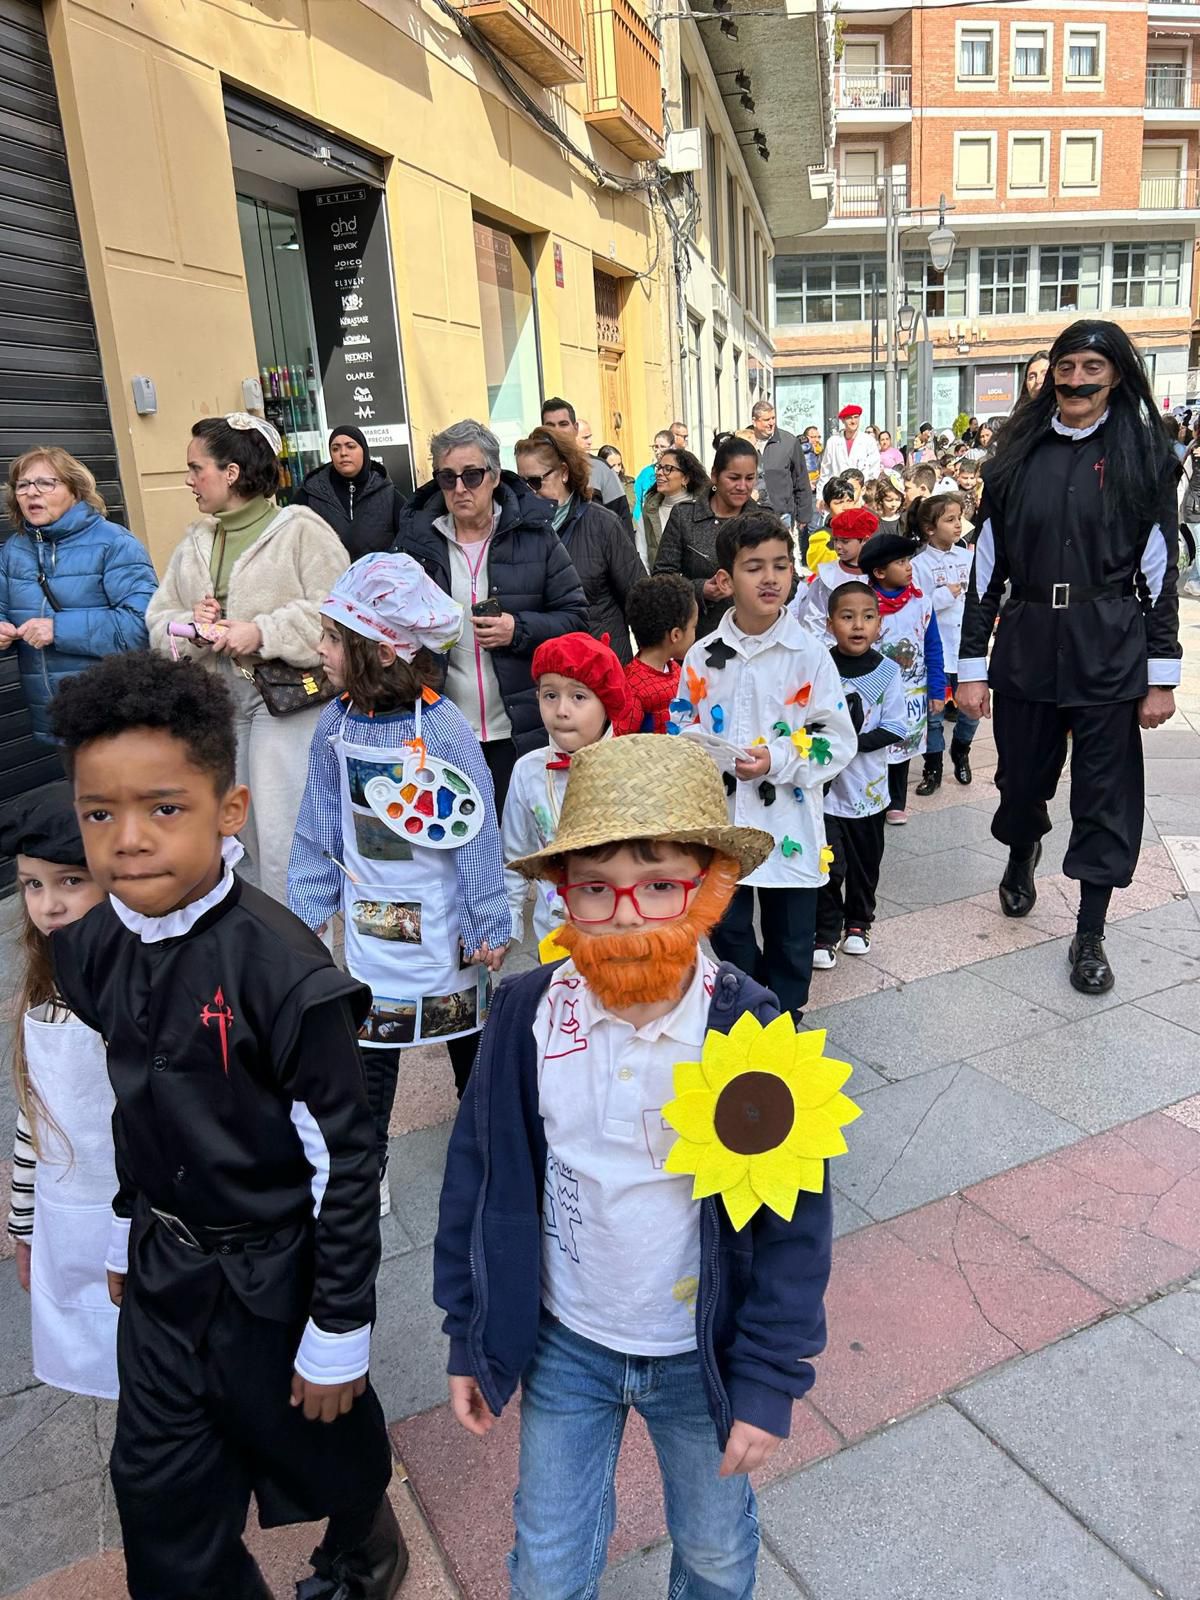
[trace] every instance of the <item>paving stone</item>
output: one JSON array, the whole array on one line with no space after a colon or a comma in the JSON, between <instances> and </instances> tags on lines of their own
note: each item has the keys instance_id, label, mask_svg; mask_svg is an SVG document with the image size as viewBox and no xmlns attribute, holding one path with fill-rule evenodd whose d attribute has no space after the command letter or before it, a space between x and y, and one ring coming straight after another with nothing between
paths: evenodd
<instances>
[{"instance_id":1,"label":"paving stone","mask_svg":"<svg viewBox=\"0 0 1200 1600\"><path fill-rule=\"evenodd\" d=\"M1200 1364L1200 1278L1132 1313L1137 1320L1181 1353Z\"/></svg>"},{"instance_id":2,"label":"paving stone","mask_svg":"<svg viewBox=\"0 0 1200 1600\"><path fill-rule=\"evenodd\" d=\"M1144 759L1148 761L1156 761L1164 759L1200 759L1200 733L1187 728L1169 725L1153 730L1143 730L1142 743Z\"/></svg>"},{"instance_id":3,"label":"paving stone","mask_svg":"<svg viewBox=\"0 0 1200 1600\"><path fill-rule=\"evenodd\" d=\"M847 1130L848 1154L837 1158L831 1167L838 1189L877 1220L893 1216L1079 1139L1079 1129L1045 1112L1041 1107L966 1066L940 1068L880 1089L864 1100L862 1116Z\"/></svg>"},{"instance_id":4,"label":"paving stone","mask_svg":"<svg viewBox=\"0 0 1200 1600\"><path fill-rule=\"evenodd\" d=\"M852 957L839 953L835 969L814 970L810 991L809 1008L822 1008L884 990L896 987L897 980L883 971L869 958ZM880 935L885 925L880 925L875 937Z\"/></svg>"},{"instance_id":5,"label":"paving stone","mask_svg":"<svg viewBox=\"0 0 1200 1600\"><path fill-rule=\"evenodd\" d=\"M1128 1304L1193 1273L1200 1264L1200 1134L1169 1117L1154 1114L966 1190L965 1198L1116 1304Z\"/></svg>"},{"instance_id":6,"label":"paving stone","mask_svg":"<svg viewBox=\"0 0 1200 1600\"><path fill-rule=\"evenodd\" d=\"M377 1319L372 1342L371 1376L388 1422L426 1410L444 1400L447 1392L446 1367L449 1343L440 1329L444 1314L432 1299L432 1247L424 1247L393 1259L379 1278L377 1288Z\"/></svg>"},{"instance_id":7,"label":"paving stone","mask_svg":"<svg viewBox=\"0 0 1200 1600\"><path fill-rule=\"evenodd\" d=\"M1130 1317L1120 1317L1074 1336L968 1388L956 1403L1121 1556L1172 1600L1196 1600L1200 1595L1200 1567L1196 1560L1195 1530L1200 1519L1200 1434L1196 1429L1196 1368ZM1054 1585L1038 1591L1059 1593ZM1109 1593L1101 1584L1092 1593Z\"/></svg>"},{"instance_id":8,"label":"paving stone","mask_svg":"<svg viewBox=\"0 0 1200 1600\"><path fill-rule=\"evenodd\" d=\"M1193 759L1177 758L1169 758L1155 761L1146 769L1146 798L1168 796L1194 802L1200 798L1200 764Z\"/></svg>"},{"instance_id":9,"label":"paving stone","mask_svg":"<svg viewBox=\"0 0 1200 1600\"><path fill-rule=\"evenodd\" d=\"M761 1511L768 1537L813 1596L823 1600L1021 1600L1052 1596L1057 1600L1149 1600L1147 1588L1026 1474L951 1408L942 1404L763 1493Z\"/></svg>"},{"instance_id":10,"label":"paving stone","mask_svg":"<svg viewBox=\"0 0 1200 1600\"><path fill-rule=\"evenodd\" d=\"M1123 924L1106 930L1106 951L1116 974L1116 985L1108 994L1099 996L1081 994L1069 984L1069 938L1053 939L966 969L1014 993L1036 1000L1067 1018L1088 1018L1099 1012L1200 977L1200 961L1147 942L1126 931Z\"/></svg>"},{"instance_id":11,"label":"paving stone","mask_svg":"<svg viewBox=\"0 0 1200 1600\"><path fill-rule=\"evenodd\" d=\"M985 909L971 900L957 900L897 917L875 931L870 956L871 963L898 980L910 981L956 969L1046 940L1045 932L1019 920L1003 918L998 909Z\"/></svg>"},{"instance_id":12,"label":"paving stone","mask_svg":"<svg viewBox=\"0 0 1200 1600\"><path fill-rule=\"evenodd\" d=\"M1094 1319L1108 1309L1107 1302L980 1211L954 1195L893 1222L854 1233L837 1242L827 1299L828 1347L817 1363L817 1382L810 1396L811 1404L844 1438L855 1439L1022 1352Z\"/></svg>"},{"instance_id":13,"label":"paving stone","mask_svg":"<svg viewBox=\"0 0 1200 1600\"><path fill-rule=\"evenodd\" d=\"M445 1122L432 1128L417 1130L389 1142L389 1168L393 1209L413 1243L420 1246L431 1244L436 1234L439 1201L452 1122Z\"/></svg>"},{"instance_id":14,"label":"paving stone","mask_svg":"<svg viewBox=\"0 0 1200 1600\"><path fill-rule=\"evenodd\" d=\"M871 1224L874 1219L844 1194L835 1184L833 1188L833 1236L837 1238Z\"/></svg>"},{"instance_id":15,"label":"paving stone","mask_svg":"<svg viewBox=\"0 0 1200 1600\"><path fill-rule=\"evenodd\" d=\"M1094 1016L1061 1024L1058 1028L970 1056L970 1066L1001 1081L1079 1127L1095 1133L1148 1111L1174 1103L1195 1091L1198 1075L1196 1034L1134 1005L1099 1010Z\"/></svg>"},{"instance_id":16,"label":"paving stone","mask_svg":"<svg viewBox=\"0 0 1200 1600\"><path fill-rule=\"evenodd\" d=\"M45 1492L26 1495L0 1518L0 1572L7 1591L28 1583L57 1568L64 1567L98 1551L102 1478L95 1475L75 1479ZM68 1600L69 1592L56 1584L55 1596Z\"/></svg>"},{"instance_id":17,"label":"paving stone","mask_svg":"<svg viewBox=\"0 0 1200 1600\"><path fill-rule=\"evenodd\" d=\"M966 898L994 887L996 880L995 863L977 852L963 848L953 848L935 854L889 859L886 849L879 883L885 894L913 907L941 904L950 888L955 898Z\"/></svg>"},{"instance_id":18,"label":"paving stone","mask_svg":"<svg viewBox=\"0 0 1200 1600\"><path fill-rule=\"evenodd\" d=\"M1137 1008L1196 1032L1200 1032L1200 980L1181 984L1161 992L1144 997L1137 1002Z\"/></svg>"},{"instance_id":19,"label":"paving stone","mask_svg":"<svg viewBox=\"0 0 1200 1600\"><path fill-rule=\"evenodd\" d=\"M1181 1123L1190 1128L1200 1131L1200 1095L1197 1095L1163 1108L1163 1114L1168 1117Z\"/></svg>"},{"instance_id":20,"label":"paving stone","mask_svg":"<svg viewBox=\"0 0 1200 1600\"><path fill-rule=\"evenodd\" d=\"M1171 900L1160 906L1132 914L1121 922L1121 931L1168 950L1200 959L1200 914L1185 893L1177 893Z\"/></svg>"},{"instance_id":21,"label":"paving stone","mask_svg":"<svg viewBox=\"0 0 1200 1600\"><path fill-rule=\"evenodd\" d=\"M33 1374L29 1296L19 1286L14 1261L0 1262L0 1395L6 1395L30 1388L36 1381Z\"/></svg>"},{"instance_id":22,"label":"paving stone","mask_svg":"<svg viewBox=\"0 0 1200 1600\"><path fill-rule=\"evenodd\" d=\"M600 1585L600 1600L658 1600L667 1593L671 1559L671 1546L663 1544L628 1558L608 1570ZM802 1594L764 1546L760 1554L754 1600L795 1600Z\"/></svg>"},{"instance_id":23,"label":"paving stone","mask_svg":"<svg viewBox=\"0 0 1200 1600\"><path fill-rule=\"evenodd\" d=\"M906 855L928 856L991 839L990 817L971 804L950 810L927 812L923 810L924 798L913 796L909 824L899 828L893 826L887 830L885 853L894 847ZM947 759L945 783L955 783Z\"/></svg>"},{"instance_id":24,"label":"paving stone","mask_svg":"<svg viewBox=\"0 0 1200 1600\"><path fill-rule=\"evenodd\" d=\"M1151 792L1148 787L1146 809L1160 834L1187 834L1195 829L1197 810L1195 799Z\"/></svg>"},{"instance_id":25,"label":"paving stone","mask_svg":"<svg viewBox=\"0 0 1200 1600\"><path fill-rule=\"evenodd\" d=\"M443 1045L431 1044L407 1049L401 1052L400 1071L389 1131L393 1137L419 1128L439 1125L453 1119L459 1107L448 1053Z\"/></svg>"},{"instance_id":26,"label":"paving stone","mask_svg":"<svg viewBox=\"0 0 1200 1600\"><path fill-rule=\"evenodd\" d=\"M826 1027L835 1054L849 1054L876 1068L890 1079L910 1077L961 1060L994 1044L997 1039L1013 1041L1053 1027L1060 1021L1056 1013L967 973L945 973L844 1005L810 1011L806 1019L811 1026Z\"/></svg>"},{"instance_id":27,"label":"paving stone","mask_svg":"<svg viewBox=\"0 0 1200 1600\"><path fill-rule=\"evenodd\" d=\"M19 1420L10 1414L26 1410L28 1401L46 1391L9 1397L0 1402L0 1427L5 1435L18 1434L16 1447L3 1453L10 1469L0 1474L0 1504L11 1504L31 1495L53 1490L79 1479L100 1475L108 1461L101 1453L95 1422L96 1403L89 1398L52 1390L48 1391L59 1403L45 1402L32 1406L37 1418L34 1427L22 1431ZM20 1472L10 1470L19 1460Z\"/></svg>"}]
</instances>

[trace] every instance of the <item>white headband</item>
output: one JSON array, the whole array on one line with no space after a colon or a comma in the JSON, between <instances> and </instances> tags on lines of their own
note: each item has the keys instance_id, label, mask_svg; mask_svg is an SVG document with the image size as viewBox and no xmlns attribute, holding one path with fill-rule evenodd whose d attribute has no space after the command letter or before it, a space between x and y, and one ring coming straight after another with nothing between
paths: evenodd
<instances>
[{"instance_id":1,"label":"white headband","mask_svg":"<svg viewBox=\"0 0 1200 1600\"><path fill-rule=\"evenodd\" d=\"M281 435L273 425L264 419L243 411L236 411L225 415L224 419L229 426L238 431L257 431L267 441L275 455L279 455L282 445Z\"/></svg>"}]
</instances>

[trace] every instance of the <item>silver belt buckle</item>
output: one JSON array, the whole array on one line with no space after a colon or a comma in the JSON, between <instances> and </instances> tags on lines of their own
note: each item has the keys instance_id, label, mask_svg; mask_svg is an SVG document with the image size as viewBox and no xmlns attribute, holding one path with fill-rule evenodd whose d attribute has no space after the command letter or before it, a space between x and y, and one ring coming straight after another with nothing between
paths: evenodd
<instances>
[{"instance_id":1,"label":"silver belt buckle","mask_svg":"<svg viewBox=\"0 0 1200 1600\"><path fill-rule=\"evenodd\" d=\"M177 1241L194 1250L203 1253L205 1248L182 1220L170 1213L151 1207L152 1213L155 1217Z\"/></svg>"},{"instance_id":2,"label":"silver belt buckle","mask_svg":"<svg viewBox=\"0 0 1200 1600\"><path fill-rule=\"evenodd\" d=\"M1053 609L1066 609L1069 605L1069 597L1070 583L1055 583L1052 587L1052 597L1051 604Z\"/></svg>"}]
</instances>

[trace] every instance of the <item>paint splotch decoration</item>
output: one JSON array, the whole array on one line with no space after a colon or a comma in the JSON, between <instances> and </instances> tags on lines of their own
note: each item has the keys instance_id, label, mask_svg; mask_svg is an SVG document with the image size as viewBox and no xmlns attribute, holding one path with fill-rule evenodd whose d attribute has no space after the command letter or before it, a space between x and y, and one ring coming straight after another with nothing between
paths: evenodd
<instances>
[{"instance_id":1,"label":"paint splotch decoration","mask_svg":"<svg viewBox=\"0 0 1200 1600\"><path fill-rule=\"evenodd\" d=\"M392 831L411 844L436 849L456 849L471 841L478 833L486 817L485 801L471 779L459 768L428 754L422 746L388 777L379 775L369 779L362 790L370 810Z\"/></svg>"},{"instance_id":2,"label":"paint splotch decoration","mask_svg":"<svg viewBox=\"0 0 1200 1600\"><path fill-rule=\"evenodd\" d=\"M805 728L798 728L791 735L791 740L802 757L808 759L812 750L813 738Z\"/></svg>"},{"instance_id":3,"label":"paint splotch decoration","mask_svg":"<svg viewBox=\"0 0 1200 1600\"><path fill-rule=\"evenodd\" d=\"M708 690L706 679L689 666L686 670L687 689L689 702L692 708L697 708L707 697Z\"/></svg>"},{"instance_id":4,"label":"paint splotch decoration","mask_svg":"<svg viewBox=\"0 0 1200 1600\"><path fill-rule=\"evenodd\" d=\"M713 704L710 710L710 713L713 731L719 735L724 734L725 717L723 707L718 704Z\"/></svg>"},{"instance_id":5,"label":"paint splotch decoration","mask_svg":"<svg viewBox=\"0 0 1200 1600\"><path fill-rule=\"evenodd\" d=\"M780 843L781 852L786 860L803 854L803 846L800 842L796 841L785 835Z\"/></svg>"},{"instance_id":6,"label":"paint splotch decoration","mask_svg":"<svg viewBox=\"0 0 1200 1600\"><path fill-rule=\"evenodd\" d=\"M829 740L820 734L812 738L811 745L811 758L819 765L826 765L832 760L832 753Z\"/></svg>"},{"instance_id":7,"label":"paint splotch decoration","mask_svg":"<svg viewBox=\"0 0 1200 1600\"><path fill-rule=\"evenodd\" d=\"M778 721L773 725L772 732L775 734L785 738L790 738L792 730L789 724L783 721Z\"/></svg>"},{"instance_id":8,"label":"paint splotch decoration","mask_svg":"<svg viewBox=\"0 0 1200 1600\"><path fill-rule=\"evenodd\" d=\"M820 1195L825 1185L825 1161L847 1152L843 1128L860 1116L860 1108L841 1091L852 1072L848 1063L824 1056L825 1030L797 1033L792 1016L785 1012L764 1027L752 1013L745 1013L727 1034L707 1032L700 1061L677 1063L674 1072L675 1098L662 1108L663 1119L679 1135L665 1161L665 1171L693 1175L693 1199L719 1195L735 1228L740 1231L763 1205L790 1222L801 1191Z\"/></svg>"},{"instance_id":9,"label":"paint splotch decoration","mask_svg":"<svg viewBox=\"0 0 1200 1600\"><path fill-rule=\"evenodd\" d=\"M775 785L765 779L758 787L758 794L764 806L768 807L774 804L776 797L776 790Z\"/></svg>"},{"instance_id":10,"label":"paint splotch decoration","mask_svg":"<svg viewBox=\"0 0 1200 1600\"><path fill-rule=\"evenodd\" d=\"M826 874L831 868L834 860L835 853L832 847L828 845L823 846L820 855L819 862L820 870Z\"/></svg>"},{"instance_id":11,"label":"paint splotch decoration","mask_svg":"<svg viewBox=\"0 0 1200 1600\"><path fill-rule=\"evenodd\" d=\"M738 654L723 640L716 638L706 651L705 662L708 667L719 670L723 669Z\"/></svg>"},{"instance_id":12,"label":"paint splotch decoration","mask_svg":"<svg viewBox=\"0 0 1200 1600\"><path fill-rule=\"evenodd\" d=\"M811 682L806 682L785 701L785 705L795 705L801 707L807 706L811 697L812 687Z\"/></svg>"}]
</instances>

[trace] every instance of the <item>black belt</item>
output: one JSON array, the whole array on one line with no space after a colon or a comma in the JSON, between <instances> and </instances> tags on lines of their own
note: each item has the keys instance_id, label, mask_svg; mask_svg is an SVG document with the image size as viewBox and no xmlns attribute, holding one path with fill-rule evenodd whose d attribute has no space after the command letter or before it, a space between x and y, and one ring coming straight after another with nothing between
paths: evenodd
<instances>
[{"instance_id":1,"label":"black belt","mask_svg":"<svg viewBox=\"0 0 1200 1600\"><path fill-rule=\"evenodd\" d=\"M1089 587L1065 582L1052 585L1011 585L1010 600L1018 602L1050 605L1053 609L1063 609L1086 602L1106 597L1123 597L1133 595L1134 589L1131 581L1126 583Z\"/></svg>"},{"instance_id":2,"label":"black belt","mask_svg":"<svg viewBox=\"0 0 1200 1600\"><path fill-rule=\"evenodd\" d=\"M237 1254L248 1248L266 1243L279 1232L300 1220L298 1215L273 1224L249 1223L220 1226L210 1226L186 1223L183 1219L154 1207L150 1207L151 1215L180 1243L189 1248L205 1254Z\"/></svg>"}]
</instances>

